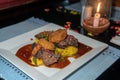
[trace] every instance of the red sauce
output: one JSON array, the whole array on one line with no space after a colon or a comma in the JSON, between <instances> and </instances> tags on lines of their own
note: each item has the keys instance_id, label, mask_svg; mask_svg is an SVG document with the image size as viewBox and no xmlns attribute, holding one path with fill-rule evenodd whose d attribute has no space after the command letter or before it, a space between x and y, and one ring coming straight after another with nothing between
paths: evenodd
<instances>
[{"instance_id":1,"label":"red sauce","mask_svg":"<svg viewBox=\"0 0 120 80\"><path fill-rule=\"evenodd\" d=\"M35 66L31 64L31 62L30 58L32 54L32 44L27 44L29 45L26 45L22 47L17 51L16 56L23 60L25 62L29 64L30 65ZM77 58L78 58L91 50L92 50L92 48L81 43L79 43L78 52L77 54L72 57ZM67 57L63 59L61 59L56 63L55 63L50 66L47 67L56 68L63 68L71 63L70 62L68 59L68 57Z\"/></svg>"},{"instance_id":2,"label":"red sauce","mask_svg":"<svg viewBox=\"0 0 120 80\"><path fill-rule=\"evenodd\" d=\"M84 44L80 43L79 42L78 53L73 57L78 58L91 50L92 50L92 48Z\"/></svg>"},{"instance_id":3,"label":"red sauce","mask_svg":"<svg viewBox=\"0 0 120 80\"><path fill-rule=\"evenodd\" d=\"M55 68L63 68L71 63L70 62L68 59L69 58L65 58L63 59L58 61L58 62L51 65L48 67Z\"/></svg>"},{"instance_id":4,"label":"red sauce","mask_svg":"<svg viewBox=\"0 0 120 80\"><path fill-rule=\"evenodd\" d=\"M32 65L31 62L30 58L32 53L32 44L28 44L28 45L22 47L17 51L16 56L23 60L25 62L31 65Z\"/></svg>"}]
</instances>

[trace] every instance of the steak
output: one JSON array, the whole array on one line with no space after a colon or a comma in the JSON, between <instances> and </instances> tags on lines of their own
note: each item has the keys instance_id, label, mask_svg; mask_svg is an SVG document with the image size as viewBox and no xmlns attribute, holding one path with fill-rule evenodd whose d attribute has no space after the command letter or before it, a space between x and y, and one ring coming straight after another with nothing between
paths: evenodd
<instances>
[{"instance_id":1,"label":"steak","mask_svg":"<svg viewBox=\"0 0 120 80\"><path fill-rule=\"evenodd\" d=\"M36 57L42 59L43 63L47 66L48 66L57 62L58 62L58 60L60 56L61 55L56 54L52 51L48 50L46 50L42 48L41 50L37 52Z\"/></svg>"},{"instance_id":2,"label":"steak","mask_svg":"<svg viewBox=\"0 0 120 80\"><path fill-rule=\"evenodd\" d=\"M73 36L72 35L68 35L65 40L62 41L57 44L57 47L62 48L66 48L68 46L73 46L78 47L78 39L77 39Z\"/></svg>"}]
</instances>

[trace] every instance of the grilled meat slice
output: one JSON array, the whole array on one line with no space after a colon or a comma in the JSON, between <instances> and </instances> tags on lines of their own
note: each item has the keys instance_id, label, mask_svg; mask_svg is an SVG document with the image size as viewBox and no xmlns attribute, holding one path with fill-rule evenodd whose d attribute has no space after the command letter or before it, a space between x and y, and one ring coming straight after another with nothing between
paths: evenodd
<instances>
[{"instance_id":1,"label":"grilled meat slice","mask_svg":"<svg viewBox=\"0 0 120 80\"><path fill-rule=\"evenodd\" d=\"M41 60L42 59L44 64L48 66L58 61L58 60L60 56L58 55L57 55L51 51L46 50L44 51L43 52L41 56Z\"/></svg>"},{"instance_id":2,"label":"grilled meat slice","mask_svg":"<svg viewBox=\"0 0 120 80\"><path fill-rule=\"evenodd\" d=\"M53 51L44 49L43 47L41 50L36 53L35 57L42 59L43 63L47 66L48 66L57 62L60 56L60 55L54 53Z\"/></svg>"},{"instance_id":3,"label":"grilled meat slice","mask_svg":"<svg viewBox=\"0 0 120 80\"><path fill-rule=\"evenodd\" d=\"M71 35L69 35L66 37L67 38L57 44L57 47L62 48L66 48L68 46L73 46L78 47L78 39L77 39L73 36Z\"/></svg>"}]
</instances>

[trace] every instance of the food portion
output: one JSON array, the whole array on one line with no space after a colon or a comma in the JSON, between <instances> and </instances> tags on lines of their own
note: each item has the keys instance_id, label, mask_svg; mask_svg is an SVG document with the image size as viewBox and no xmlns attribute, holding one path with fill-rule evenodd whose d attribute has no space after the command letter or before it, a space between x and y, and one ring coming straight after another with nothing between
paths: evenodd
<instances>
[{"instance_id":1,"label":"food portion","mask_svg":"<svg viewBox=\"0 0 120 80\"><path fill-rule=\"evenodd\" d=\"M76 38L72 35L67 34L67 30L65 29L57 29L59 30L51 31L44 31L37 34L35 36L36 39L33 44L29 44L25 46L24 46L17 51L16 56L17 56L23 60L24 61L31 65L36 66L44 65L48 67L52 67L63 68L69 64L70 64L70 62L68 58L71 57L75 57L73 58L80 56L85 53L92 49L92 48L85 45L81 43L79 43L77 38ZM84 48L84 49L81 47L82 45Z\"/></svg>"},{"instance_id":2,"label":"food portion","mask_svg":"<svg viewBox=\"0 0 120 80\"><path fill-rule=\"evenodd\" d=\"M67 31L64 29L59 29L57 30L50 33L52 34L49 34L49 41L54 43L58 43L66 38L67 34Z\"/></svg>"},{"instance_id":3,"label":"food portion","mask_svg":"<svg viewBox=\"0 0 120 80\"><path fill-rule=\"evenodd\" d=\"M40 60L42 60L43 64L47 66L48 66L55 63L59 61L59 59L66 57L72 56L77 53L78 49L77 46L78 48L78 41L74 36L68 35L66 29L59 29L55 31L50 31L42 32L36 35L35 36L37 40L34 44L33 47L32 56Z\"/></svg>"}]
</instances>

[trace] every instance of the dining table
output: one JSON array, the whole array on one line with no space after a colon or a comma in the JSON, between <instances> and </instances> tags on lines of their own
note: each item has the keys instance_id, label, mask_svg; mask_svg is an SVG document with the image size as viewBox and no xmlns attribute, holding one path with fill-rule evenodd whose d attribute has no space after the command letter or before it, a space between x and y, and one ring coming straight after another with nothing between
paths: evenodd
<instances>
[{"instance_id":1,"label":"dining table","mask_svg":"<svg viewBox=\"0 0 120 80\"><path fill-rule=\"evenodd\" d=\"M7 27L0 28L0 43L20 35L38 28L49 24L50 23L56 24L61 26L64 27L68 24L66 23L70 23L70 29L78 33L88 37L99 41L104 43L108 45L108 48L101 52L99 54L89 61L82 66L77 69L63 79L64 80L120 80L120 45L116 44L111 42L112 38L116 35L115 32L115 30L111 29L111 26L115 26L117 24L114 22L119 21L120 17L120 8L118 7L113 7L112 12L112 14L110 20L110 27L105 32L100 34L100 35L95 36L89 35L81 24L80 25L81 19L82 8L83 2L85 0L81 0L78 2L70 4L65 0L67 2L60 4L59 4L41 9L39 10L37 14L24 20L17 23L6 26ZM3 63L1 60L1 56L0 59L0 80L32 80L29 75L29 78L25 79L13 71L5 65ZM23 72L27 77L27 74ZM17 77L13 77L13 75L15 76ZM19 70L21 71L20 68ZM120 39L119 40L120 42Z\"/></svg>"}]
</instances>

